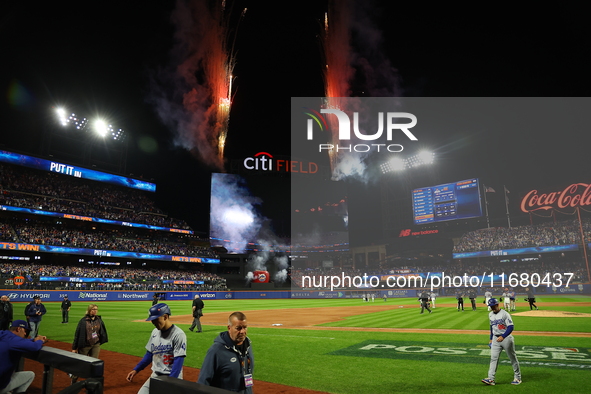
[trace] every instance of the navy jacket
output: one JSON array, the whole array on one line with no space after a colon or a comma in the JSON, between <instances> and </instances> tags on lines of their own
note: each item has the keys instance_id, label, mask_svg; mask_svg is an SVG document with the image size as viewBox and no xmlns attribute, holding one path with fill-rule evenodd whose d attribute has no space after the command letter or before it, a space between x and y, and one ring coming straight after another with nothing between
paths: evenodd
<instances>
[{"instance_id":1,"label":"navy jacket","mask_svg":"<svg viewBox=\"0 0 591 394\"><path fill-rule=\"evenodd\" d=\"M28 321L31 322L39 322L42 320L42 316L47 312L45 306L41 303L38 305L34 303L33 303L28 306L27 307L26 314L28 317ZM37 314L38 310L41 314L39 315Z\"/></svg>"},{"instance_id":2,"label":"navy jacket","mask_svg":"<svg viewBox=\"0 0 591 394\"><path fill-rule=\"evenodd\" d=\"M227 331L222 333L214 339L214 343L208 350L203 363L197 383L246 394L252 394L252 387L248 388L245 387L244 376L247 373L253 374L254 364L254 359L250 339L246 337L245 342L247 347L246 354L241 354L235 347Z\"/></svg>"}]
</instances>

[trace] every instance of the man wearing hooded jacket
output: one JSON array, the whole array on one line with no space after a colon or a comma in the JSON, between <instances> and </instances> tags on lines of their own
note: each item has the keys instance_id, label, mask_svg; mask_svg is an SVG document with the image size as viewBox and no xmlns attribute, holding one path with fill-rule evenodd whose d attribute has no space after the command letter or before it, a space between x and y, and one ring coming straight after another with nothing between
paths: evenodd
<instances>
[{"instance_id":1,"label":"man wearing hooded jacket","mask_svg":"<svg viewBox=\"0 0 591 394\"><path fill-rule=\"evenodd\" d=\"M247 336L247 323L246 316L241 312L234 312L229 316L228 325L228 331L222 332L219 336L215 338L213 345L208 350L203 363L197 383L220 388L245 394L252 394L254 362L250 339Z\"/></svg>"}]
</instances>

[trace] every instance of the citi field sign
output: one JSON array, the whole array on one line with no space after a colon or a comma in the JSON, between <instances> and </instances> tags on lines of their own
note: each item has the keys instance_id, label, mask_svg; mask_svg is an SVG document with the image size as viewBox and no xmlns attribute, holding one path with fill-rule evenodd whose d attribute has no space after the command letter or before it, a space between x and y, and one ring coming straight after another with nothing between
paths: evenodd
<instances>
[{"instance_id":1,"label":"citi field sign","mask_svg":"<svg viewBox=\"0 0 591 394\"><path fill-rule=\"evenodd\" d=\"M570 185L562 190L553 191L546 193L541 193L534 189L527 193L521 202L521 210L526 213L540 210L544 210L572 208L591 206L591 184L581 183L575 183Z\"/></svg>"},{"instance_id":2,"label":"citi field sign","mask_svg":"<svg viewBox=\"0 0 591 394\"><path fill-rule=\"evenodd\" d=\"M483 344L452 343L404 341L380 341L370 340L330 353L332 355L342 355L346 356L417 360L465 363L472 363L489 365L491 350L488 346L488 335L483 335ZM591 355L588 348L516 345L516 353L521 367L530 366L591 371ZM501 358L500 364L511 363L507 358Z\"/></svg>"},{"instance_id":3,"label":"citi field sign","mask_svg":"<svg viewBox=\"0 0 591 394\"><path fill-rule=\"evenodd\" d=\"M251 157L244 158L243 164L245 169L251 171L261 171L284 172L291 173L314 174L318 172L318 165L314 162L300 161L296 160L278 159L274 158L273 155L267 152L259 152Z\"/></svg>"},{"instance_id":4,"label":"citi field sign","mask_svg":"<svg viewBox=\"0 0 591 394\"><path fill-rule=\"evenodd\" d=\"M304 108L307 116L307 140L314 140L314 128L323 131L329 131L329 123L333 129L335 122L330 117L328 122L324 114L335 116L338 132L332 132L333 135L338 135L339 144L334 144L322 143L318 145L318 152L326 151L367 153L365 152L389 152L393 153L402 152L404 148L401 144L379 143L375 142L381 139L385 131L387 142L393 141L394 131L401 131L410 141L418 141L417 137L409 130L417 124L417 117L411 113L401 112L379 112L377 115L377 131L362 133L359 123L359 112L353 112L353 122L345 112L335 109L320 109L320 112L309 108ZM367 143L351 144L352 135L351 128L356 139L363 141L367 141ZM405 119L411 121L406 123L395 123L394 120Z\"/></svg>"}]
</instances>

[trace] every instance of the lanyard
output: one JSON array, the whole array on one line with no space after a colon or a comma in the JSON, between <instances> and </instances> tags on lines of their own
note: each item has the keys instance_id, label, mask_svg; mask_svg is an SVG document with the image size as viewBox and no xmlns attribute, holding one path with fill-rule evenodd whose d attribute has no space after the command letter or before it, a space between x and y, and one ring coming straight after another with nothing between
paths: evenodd
<instances>
[{"instance_id":1,"label":"lanyard","mask_svg":"<svg viewBox=\"0 0 591 394\"><path fill-rule=\"evenodd\" d=\"M251 371L251 361L249 357L248 356L248 351L245 353L245 357L248 365L246 371L244 368L244 360L241 356L240 361L240 362L242 370L246 373L250 373Z\"/></svg>"}]
</instances>

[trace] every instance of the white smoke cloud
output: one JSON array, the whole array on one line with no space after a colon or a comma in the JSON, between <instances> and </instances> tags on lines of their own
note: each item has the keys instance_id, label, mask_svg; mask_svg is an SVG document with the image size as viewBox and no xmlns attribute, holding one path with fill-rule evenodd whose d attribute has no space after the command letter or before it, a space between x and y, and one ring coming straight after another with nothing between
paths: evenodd
<instances>
[{"instance_id":1,"label":"white smoke cloud","mask_svg":"<svg viewBox=\"0 0 591 394\"><path fill-rule=\"evenodd\" d=\"M285 256L276 256L274 259L274 263L277 270L272 279L277 283L284 283L288 277L288 273L287 269L289 265L289 261L288 257L284 255Z\"/></svg>"},{"instance_id":2,"label":"white smoke cloud","mask_svg":"<svg viewBox=\"0 0 591 394\"><path fill-rule=\"evenodd\" d=\"M210 213L210 225L211 229L212 243L222 245L230 252L243 253L248 243L254 241L261 227L263 219L259 215L257 207L261 202L259 198L251 196L240 176L227 174L213 174L212 179L212 189Z\"/></svg>"},{"instance_id":3,"label":"white smoke cloud","mask_svg":"<svg viewBox=\"0 0 591 394\"><path fill-rule=\"evenodd\" d=\"M248 272L245 278L248 284L248 282L251 282L254 278L254 276L253 272Z\"/></svg>"},{"instance_id":4,"label":"white smoke cloud","mask_svg":"<svg viewBox=\"0 0 591 394\"><path fill-rule=\"evenodd\" d=\"M358 153L352 153L350 154L341 154L338 159L336 166L333 171L332 179L336 181L343 180L347 178L355 178L367 182L366 166L365 162L366 154Z\"/></svg>"}]
</instances>

